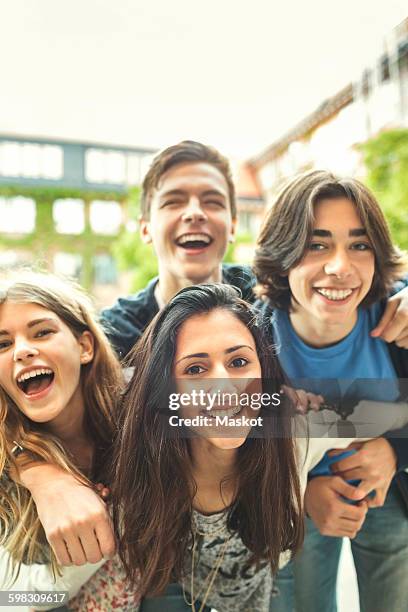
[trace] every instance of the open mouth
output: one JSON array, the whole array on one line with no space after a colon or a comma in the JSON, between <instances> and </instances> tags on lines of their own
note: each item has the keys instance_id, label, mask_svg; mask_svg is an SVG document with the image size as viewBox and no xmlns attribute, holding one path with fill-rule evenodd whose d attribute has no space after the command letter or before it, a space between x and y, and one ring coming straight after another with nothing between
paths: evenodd
<instances>
[{"instance_id":1,"label":"open mouth","mask_svg":"<svg viewBox=\"0 0 408 612\"><path fill-rule=\"evenodd\" d=\"M194 250L198 250L203 249L209 246L213 241L213 240L209 235L201 233L192 233L188 234L185 234L179 237L176 241L176 245L187 250L193 249Z\"/></svg>"},{"instance_id":2,"label":"open mouth","mask_svg":"<svg viewBox=\"0 0 408 612\"><path fill-rule=\"evenodd\" d=\"M211 410L207 411L207 410L201 412L207 416L211 418L216 416L221 417L225 417L225 416L230 418L235 416L239 414L242 410L242 406L238 405L227 408L229 409L214 406Z\"/></svg>"},{"instance_id":3,"label":"open mouth","mask_svg":"<svg viewBox=\"0 0 408 612\"><path fill-rule=\"evenodd\" d=\"M48 368L39 368L23 374L17 378L17 385L22 390L25 395L30 396L36 395L46 390L52 383L54 379L54 374L52 370Z\"/></svg>"},{"instance_id":4,"label":"open mouth","mask_svg":"<svg viewBox=\"0 0 408 612\"><path fill-rule=\"evenodd\" d=\"M355 288L340 289L324 288L315 287L314 290L322 296L327 300L331 302L341 302L347 300L352 294L355 290Z\"/></svg>"}]
</instances>

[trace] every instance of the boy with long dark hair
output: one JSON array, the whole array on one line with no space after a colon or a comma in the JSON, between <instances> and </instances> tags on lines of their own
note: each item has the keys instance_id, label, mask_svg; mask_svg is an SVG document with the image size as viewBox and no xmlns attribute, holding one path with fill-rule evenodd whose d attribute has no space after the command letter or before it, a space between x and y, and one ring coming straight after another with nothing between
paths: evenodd
<instances>
[{"instance_id":1,"label":"boy with long dark hair","mask_svg":"<svg viewBox=\"0 0 408 612\"><path fill-rule=\"evenodd\" d=\"M394 343L388 344L370 336L369 331L381 317L381 304L393 284L403 277L407 269L407 258L392 242L385 218L373 195L360 181L339 178L325 171L313 171L293 179L284 187L267 216L260 234L254 267L259 283L258 294L264 298L261 308L280 347L279 360L287 375L292 378L311 379L312 391L325 395L326 379L337 380L341 399L352 391L358 398L393 401L408 396L408 351ZM408 429L405 429L363 444L354 455L337 461L332 470L344 479L362 479L364 488L370 484L376 489L376 496L368 501L369 510L348 505L339 491L339 476L331 473L311 480L306 491L307 533L302 554L294 563L297 612L336 611L336 580L342 537L350 537L359 585L361 610L368 612L405 609L408 586ZM287 597L281 599L281 610L292 610L291 593L287 588ZM287 568L278 580L284 589L290 579Z\"/></svg>"}]
</instances>

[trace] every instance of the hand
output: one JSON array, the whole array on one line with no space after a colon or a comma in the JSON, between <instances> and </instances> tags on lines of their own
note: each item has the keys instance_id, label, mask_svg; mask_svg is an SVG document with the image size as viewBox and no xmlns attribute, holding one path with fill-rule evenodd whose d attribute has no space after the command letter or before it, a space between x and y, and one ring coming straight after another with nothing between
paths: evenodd
<instances>
[{"instance_id":1,"label":"hand","mask_svg":"<svg viewBox=\"0 0 408 612\"><path fill-rule=\"evenodd\" d=\"M345 480L357 479L362 481L357 488L359 490L366 495L372 490L375 489L375 497L367 499L368 507L378 507L383 506L391 482L396 472L397 462L397 458L394 450L390 443L384 438L380 437L363 443L353 443L347 448L353 448L358 449L356 453L331 465L332 472L338 474ZM337 451L330 451L329 455L333 455Z\"/></svg>"},{"instance_id":2,"label":"hand","mask_svg":"<svg viewBox=\"0 0 408 612\"><path fill-rule=\"evenodd\" d=\"M395 342L399 347L408 349L408 286L387 300L386 308L381 319L375 328L370 333L371 337L379 337L388 342Z\"/></svg>"},{"instance_id":3,"label":"hand","mask_svg":"<svg viewBox=\"0 0 408 612\"><path fill-rule=\"evenodd\" d=\"M321 476L310 480L307 486L304 500L306 512L310 516L322 535L337 537L348 537L354 539L364 522L368 507L366 501L359 501L358 505L352 505L345 502L341 496L356 500L358 499L357 489L347 483L339 476Z\"/></svg>"},{"instance_id":4,"label":"hand","mask_svg":"<svg viewBox=\"0 0 408 612\"><path fill-rule=\"evenodd\" d=\"M320 405L324 403L324 399L321 395L317 395L310 392L307 392L301 389L294 389L283 384L281 391L283 393L289 398L294 405L296 412L302 414L306 414L310 410L317 412L319 411Z\"/></svg>"},{"instance_id":5,"label":"hand","mask_svg":"<svg viewBox=\"0 0 408 612\"><path fill-rule=\"evenodd\" d=\"M94 490L100 497L100 498L106 502L109 502L110 500L111 491L109 487L107 487L102 483L98 483L94 486Z\"/></svg>"},{"instance_id":6,"label":"hand","mask_svg":"<svg viewBox=\"0 0 408 612\"><path fill-rule=\"evenodd\" d=\"M81 483L73 476L58 466L40 463L20 473L20 477L24 486L30 490L37 508L38 515L44 529L47 538L56 555L58 562L62 565L82 565L88 562L95 563L104 558L111 558L115 551L115 543L111 521L105 504L96 492Z\"/></svg>"}]
</instances>

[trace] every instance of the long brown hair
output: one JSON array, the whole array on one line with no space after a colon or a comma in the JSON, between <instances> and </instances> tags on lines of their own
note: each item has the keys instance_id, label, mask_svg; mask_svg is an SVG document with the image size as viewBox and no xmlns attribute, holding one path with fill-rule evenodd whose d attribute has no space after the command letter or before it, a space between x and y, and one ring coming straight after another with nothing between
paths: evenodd
<instances>
[{"instance_id":1,"label":"long brown hair","mask_svg":"<svg viewBox=\"0 0 408 612\"><path fill-rule=\"evenodd\" d=\"M77 339L85 330L90 331L94 339L94 356L91 362L81 366L80 382L85 406L84 424L85 432L94 445L94 458L91 477L105 479L109 457L116 432L116 406L122 386L122 372L118 361L94 314L92 303L79 286L49 274L29 272L13 273L0 281L0 306L7 301L14 303L33 303L52 311L65 323ZM22 413L4 390L0 387L0 520L2 538L1 542L10 552L14 567L22 562L31 563L44 558L44 550L49 548L49 555L53 568L57 568L55 557L47 542L30 493L26 488L6 478L11 469L19 472L12 450L14 440L20 443L25 449L20 466L35 459L57 464L74 474L85 484L90 485L90 480L84 476L75 464L75 458L68 454L58 438L46 431L43 425L32 421Z\"/></svg>"},{"instance_id":2,"label":"long brown hair","mask_svg":"<svg viewBox=\"0 0 408 612\"><path fill-rule=\"evenodd\" d=\"M246 326L254 337L261 365L263 381L269 381L268 392L279 392L283 376L279 365L263 336L249 305L238 297L237 290L227 285L195 285L180 291L153 320L143 337L134 348L129 359L135 370L124 396L121 430L115 455L116 471L114 481L115 512L114 521L119 534L119 551L130 581L137 583L143 594L159 594L171 580L180 580L184 559L191 543L192 491L196 491L192 476L189 441L179 431L170 433L168 419L163 418L168 408L169 393L173 389L172 370L178 331L183 323L192 316L219 308L231 313ZM238 450L237 491L234 504L228 509L227 523L230 530L238 532L243 542L252 553L252 561L256 564L267 559L273 572L277 571L280 552L290 549L293 553L299 548L303 535L300 488L293 441L287 431L282 437L248 438Z\"/></svg>"},{"instance_id":3,"label":"long brown hair","mask_svg":"<svg viewBox=\"0 0 408 612\"><path fill-rule=\"evenodd\" d=\"M290 308L291 294L287 273L300 263L306 252L312 236L314 220L314 207L320 200L346 198L352 202L371 243L375 258L375 272L371 287L361 306L368 306L385 297L394 282L402 276L407 267L407 260L403 253L393 244L388 226L381 208L374 196L365 185L353 178L340 178L326 171L315 170L297 176L289 181L283 188L265 218L259 235L253 268L258 281L257 294L268 298L272 306L286 310Z\"/></svg>"}]
</instances>

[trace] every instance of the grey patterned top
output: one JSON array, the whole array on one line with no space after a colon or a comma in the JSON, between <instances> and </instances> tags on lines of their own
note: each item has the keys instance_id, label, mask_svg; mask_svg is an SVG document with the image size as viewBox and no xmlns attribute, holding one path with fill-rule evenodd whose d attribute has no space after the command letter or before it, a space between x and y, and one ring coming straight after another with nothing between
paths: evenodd
<instances>
[{"instance_id":1,"label":"grey patterned top","mask_svg":"<svg viewBox=\"0 0 408 612\"><path fill-rule=\"evenodd\" d=\"M226 524L226 513L222 512L208 516L193 511L193 519L199 531L209 535L199 536L194 567L194 597L202 600L208 584L206 578L216 562L227 538L230 538L226 547L224 558L205 604L221 612L268 612L272 593L273 580L270 568L265 562L257 571L255 566L248 563L251 554L236 532L232 535L228 532ZM346 438L312 438L308 440L305 434L308 427L304 418L299 417L297 425L299 428L296 446L301 490L303 495L307 482L307 474L320 460L329 448L344 448L356 439ZM184 585L189 601L191 570L191 554L186 560ZM290 551L281 552L279 567L286 565L290 559ZM216 531L218 535L211 535Z\"/></svg>"},{"instance_id":2,"label":"grey patterned top","mask_svg":"<svg viewBox=\"0 0 408 612\"><path fill-rule=\"evenodd\" d=\"M269 610L269 605L272 589L272 576L269 564L264 562L258 570L255 566L248 563L252 553L245 546L237 533L232 534L227 530L226 520L227 514L222 512L206 516L194 511L193 519L198 530L205 535L197 535L197 546L194 565L194 599L203 600L209 582L207 578L212 569L216 564L224 548L225 552L222 562L206 602L209 607L213 607L219 612L265 612ZM190 600L191 580L191 555L186 559L184 585L188 600Z\"/></svg>"}]
</instances>

